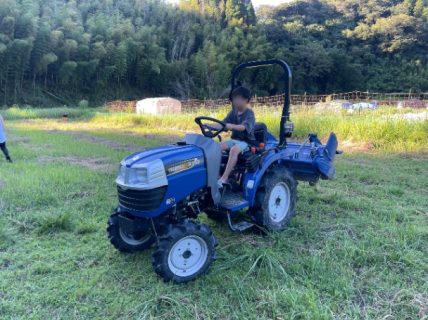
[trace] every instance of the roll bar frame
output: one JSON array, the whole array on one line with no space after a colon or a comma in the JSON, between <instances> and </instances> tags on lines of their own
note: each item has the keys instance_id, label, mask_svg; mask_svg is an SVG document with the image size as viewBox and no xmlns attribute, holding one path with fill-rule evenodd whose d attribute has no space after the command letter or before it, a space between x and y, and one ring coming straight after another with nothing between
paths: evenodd
<instances>
[{"instance_id":1,"label":"roll bar frame","mask_svg":"<svg viewBox=\"0 0 428 320\"><path fill-rule=\"evenodd\" d=\"M232 72L231 85L231 93L239 85L237 79L242 70L252 68L267 66L277 65L281 66L284 72L283 79L285 84L284 91L284 100L281 118L280 125L279 146L286 145L285 125L290 119L291 90L292 73L289 66L284 60L278 59L268 59L270 60L253 61L240 64L234 67Z\"/></svg>"}]
</instances>

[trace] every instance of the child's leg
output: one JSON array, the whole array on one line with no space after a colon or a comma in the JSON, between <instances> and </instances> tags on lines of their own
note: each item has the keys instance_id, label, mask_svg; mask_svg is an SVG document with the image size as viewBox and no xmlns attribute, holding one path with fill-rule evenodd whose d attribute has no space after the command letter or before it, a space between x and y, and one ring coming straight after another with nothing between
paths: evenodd
<instances>
[{"instance_id":1,"label":"child's leg","mask_svg":"<svg viewBox=\"0 0 428 320\"><path fill-rule=\"evenodd\" d=\"M231 149L235 144L234 140L226 140L222 142L221 141L220 146L222 151L226 151Z\"/></svg>"},{"instance_id":2,"label":"child's leg","mask_svg":"<svg viewBox=\"0 0 428 320\"><path fill-rule=\"evenodd\" d=\"M230 174L235 167L238 159L239 154L243 151L239 145L235 145L230 149L229 156L225 171L224 171L223 175L220 180L223 182L227 182L228 179Z\"/></svg>"},{"instance_id":3,"label":"child's leg","mask_svg":"<svg viewBox=\"0 0 428 320\"><path fill-rule=\"evenodd\" d=\"M2 143L0 143L0 148L8 161L12 161L11 160L8 150L6 146L6 142Z\"/></svg>"}]
</instances>

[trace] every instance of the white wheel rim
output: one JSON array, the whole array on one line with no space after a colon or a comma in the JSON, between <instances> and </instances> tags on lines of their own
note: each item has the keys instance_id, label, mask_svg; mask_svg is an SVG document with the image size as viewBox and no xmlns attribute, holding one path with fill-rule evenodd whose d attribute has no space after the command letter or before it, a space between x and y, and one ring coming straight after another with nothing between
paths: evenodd
<instances>
[{"instance_id":1,"label":"white wheel rim","mask_svg":"<svg viewBox=\"0 0 428 320\"><path fill-rule=\"evenodd\" d=\"M129 245L133 246L137 246L142 244L146 242L150 239L151 235L150 234L144 235L140 238L136 238L131 234L129 234L125 231L120 228L119 227L119 232L121 237L123 241Z\"/></svg>"},{"instance_id":2,"label":"white wheel rim","mask_svg":"<svg viewBox=\"0 0 428 320\"><path fill-rule=\"evenodd\" d=\"M290 206L290 202L291 196L290 190L287 184L282 181L274 186L270 194L269 199L269 214L271 219L275 222L281 222L288 214Z\"/></svg>"},{"instance_id":3,"label":"white wheel rim","mask_svg":"<svg viewBox=\"0 0 428 320\"><path fill-rule=\"evenodd\" d=\"M177 241L171 249L168 256L168 266L172 273L178 276L183 277L190 276L198 272L205 264L207 260L208 256L208 248L207 243L200 237L195 235L191 235L181 239Z\"/></svg>"}]
</instances>

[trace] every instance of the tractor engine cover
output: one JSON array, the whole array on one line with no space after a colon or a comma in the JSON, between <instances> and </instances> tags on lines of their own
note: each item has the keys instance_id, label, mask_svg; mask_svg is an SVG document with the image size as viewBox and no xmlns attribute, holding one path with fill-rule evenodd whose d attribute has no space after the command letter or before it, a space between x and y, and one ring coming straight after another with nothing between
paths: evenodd
<instances>
[{"instance_id":1,"label":"tractor engine cover","mask_svg":"<svg viewBox=\"0 0 428 320\"><path fill-rule=\"evenodd\" d=\"M206 162L203 150L194 145L172 144L150 149L135 153L122 160L118 176L116 180L121 211L127 211L137 216L144 217L155 217L160 215L178 203L191 194L207 187L207 181Z\"/></svg>"}]
</instances>

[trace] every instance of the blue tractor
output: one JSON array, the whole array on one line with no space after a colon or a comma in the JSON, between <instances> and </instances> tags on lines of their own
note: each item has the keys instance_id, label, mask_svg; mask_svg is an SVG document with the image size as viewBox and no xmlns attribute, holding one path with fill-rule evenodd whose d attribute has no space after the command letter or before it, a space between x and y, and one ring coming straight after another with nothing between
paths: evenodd
<instances>
[{"instance_id":1,"label":"blue tractor","mask_svg":"<svg viewBox=\"0 0 428 320\"><path fill-rule=\"evenodd\" d=\"M239 85L238 76L243 69L263 66L278 65L284 69L285 97L280 123L279 139L272 135L263 123L255 123L255 134L258 145L240 156L229 185L219 189L217 181L227 162L228 154L222 153L218 142L213 139L226 130L223 121L207 117L199 117L195 119L203 134L187 134L183 141L134 153L122 160L116 181L119 201L119 205L109 219L107 230L110 241L120 252L134 252L154 247L152 262L156 273L166 281L181 283L189 281L207 272L216 256L217 241L209 226L198 221L198 216L204 212L212 219L224 221L232 231L240 232L255 226L268 232L284 230L296 211L297 181L304 181L314 185L319 179L331 179L336 175L333 163L337 150L337 138L333 132L324 146L315 134L310 134L304 143L289 142L294 127L289 118L291 73L289 66L282 59L243 63L233 69L231 86L232 90Z\"/></svg>"}]
</instances>

